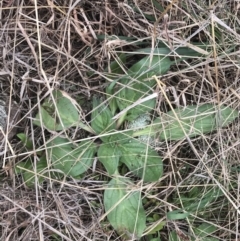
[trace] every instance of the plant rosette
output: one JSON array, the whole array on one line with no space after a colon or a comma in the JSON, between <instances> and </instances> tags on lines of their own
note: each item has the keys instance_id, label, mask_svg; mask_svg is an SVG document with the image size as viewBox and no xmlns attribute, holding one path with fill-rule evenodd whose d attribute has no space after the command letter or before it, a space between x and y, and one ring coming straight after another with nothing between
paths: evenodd
<instances>
[{"instance_id":1,"label":"plant rosette","mask_svg":"<svg viewBox=\"0 0 240 241\"><path fill-rule=\"evenodd\" d=\"M166 141L176 141L206 134L224 127L231 123L238 115L238 111L226 106L216 106L212 104L194 105L173 109L152 120L150 114L155 108L156 100L152 99L132 108L128 109L131 105L147 95L152 94L155 83L152 76L165 74L173 63L168 57L153 56L152 60L148 56L143 58L125 72L116 63L111 76L124 73L121 78L117 78L107 87L106 92L109 100L103 101L95 97L93 99L91 118L90 124L83 121L77 103L64 92L55 89L50 97L42 104L33 124L43 127L51 132L64 131L73 126L84 129L94 137L90 140L80 140L76 142L57 136L48 140L44 156L48 156L50 163L46 163L43 156L41 164L35 166L34 172L29 162L27 168L21 169L23 173L29 172L36 176L39 183L43 181L47 171L55 170L63 175L79 179L92 167L93 161L96 156L104 167L110 180L104 192L104 204L109 222L119 234L127 233L128 238L140 238L146 227L146 216L142 202L141 192L128 187L134 187L134 182L129 178L136 178L146 182L158 182L163 174L163 162L156 150L151 147L155 138ZM119 168L123 163L130 171L123 176L119 175ZM117 122L113 118L117 111L121 112L127 109ZM32 180L33 175L22 175L25 181L26 176ZM186 216L185 212L179 212L178 217ZM125 61L123 56L120 61ZM123 126L128 127L126 131Z\"/></svg>"}]
</instances>

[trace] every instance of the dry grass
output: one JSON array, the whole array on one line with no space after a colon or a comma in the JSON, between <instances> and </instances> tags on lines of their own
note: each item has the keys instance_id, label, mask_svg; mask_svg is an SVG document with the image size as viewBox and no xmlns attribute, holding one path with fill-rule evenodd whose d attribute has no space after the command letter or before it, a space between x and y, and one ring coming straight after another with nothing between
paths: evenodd
<instances>
[{"instance_id":1,"label":"dry grass","mask_svg":"<svg viewBox=\"0 0 240 241\"><path fill-rule=\"evenodd\" d=\"M95 170L91 170L79 181L67 178L62 181L48 181L41 185L36 184L34 189L29 189L25 186L21 177L14 174L14 165L31 157L37 162L36 151L44 145L51 134L33 125L32 120L37 112L41 102L53 88L62 89L75 99L80 95L84 96L85 102L89 102L94 94L100 94L104 92L105 83L109 81L105 70L119 52L131 52L144 47L154 47L163 42L172 50L171 56L175 59L177 49L183 45L194 49L193 42L208 42L210 47L205 51L203 57L193 58L175 65L161 80L166 84L168 98L174 106L196 103L211 103L227 105L239 110L240 91L239 76L239 39L240 22L238 1L172 1L156 0L163 10L157 8L153 1L136 0L132 1L107 0L103 1L43 1L4 0L0 2L0 50L1 54L0 69L0 89L18 103L21 119L17 124L19 132L25 132L34 142L34 151L26 152L17 138L7 145L8 151L1 157L4 164L0 174L0 240L20 241L31 240L121 240L103 217L104 209L102 202L102 195L107 178L101 165L97 164ZM170 143L161 143L157 150L164 159L165 169L161 182L145 185L142 189L147 200L146 209L150 218L155 214L167 222L161 233L161 240L168 240L169 231L176 230L178 234L187 240L186 231L191 230L194 224L199 224L204 221L214 225L219 229L213 235L220 240L239 240L239 153L240 149L238 120L234 124L213 134L192 139L192 147L185 141ZM170 221L165 218L167 212L183 206L182 195L187 194L195 187L204 196L209 188L219 187L224 194L212 204L203 213L195 211L189 220ZM166 99L160 94L157 111L169 108ZM91 111L84 106L84 117L88 122ZM130 37L122 40L120 36ZM103 39L103 35L110 36Z\"/></svg>"}]
</instances>

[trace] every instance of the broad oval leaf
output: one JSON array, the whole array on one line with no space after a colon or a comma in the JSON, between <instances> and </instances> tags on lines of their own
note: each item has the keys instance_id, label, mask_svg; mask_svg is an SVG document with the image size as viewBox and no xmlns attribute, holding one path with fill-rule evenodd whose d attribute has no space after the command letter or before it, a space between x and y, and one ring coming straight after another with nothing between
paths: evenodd
<instances>
[{"instance_id":1,"label":"broad oval leaf","mask_svg":"<svg viewBox=\"0 0 240 241\"><path fill-rule=\"evenodd\" d=\"M152 81L148 83L139 83L131 85L125 86L117 95L117 104L120 110L124 110L125 109L129 106L143 98L147 97L149 95L153 92L152 87L154 85L154 81ZM136 119L139 115L152 111L155 107L156 103L156 99L154 98L153 98L142 103L137 105L137 106L130 109L127 113L127 115L125 119L130 121Z\"/></svg>"},{"instance_id":2,"label":"broad oval leaf","mask_svg":"<svg viewBox=\"0 0 240 241\"><path fill-rule=\"evenodd\" d=\"M151 78L154 75L162 75L168 72L168 71L173 63L172 62L169 57L164 57L157 55L153 55L152 58L148 56L147 56L143 58L139 61L133 65L131 67L128 72L129 75L135 74L135 78L136 76L138 80L143 80L147 78Z\"/></svg>"},{"instance_id":3,"label":"broad oval leaf","mask_svg":"<svg viewBox=\"0 0 240 241\"><path fill-rule=\"evenodd\" d=\"M54 102L52 99L48 98L43 104L40 108L40 112L36 115L34 122L35 125L40 126L42 122L44 126L44 127L52 131L57 131L65 129L78 124L80 115L75 102L71 97L66 94L66 93L59 90L53 90L53 94Z\"/></svg>"},{"instance_id":4,"label":"broad oval leaf","mask_svg":"<svg viewBox=\"0 0 240 241\"><path fill-rule=\"evenodd\" d=\"M125 235L125 238L140 238L142 235L146 227L146 215L142 204L141 193L140 191L134 191L130 189L133 185L129 179L119 176L113 179L109 182L108 186L104 193L104 204L108 219L110 223L117 232L121 235Z\"/></svg>"},{"instance_id":5,"label":"broad oval leaf","mask_svg":"<svg viewBox=\"0 0 240 241\"><path fill-rule=\"evenodd\" d=\"M152 149L146 144L142 143L137 140L133 138L127 143L123 144L120 146L122 154L120 161L126 165L130 171L132 171L134 175L135 175L140 178L141 178L146 182L151 182L158 181L161 177L163 173L163 166L162 159L161 159L156 151Z\"/></svg>"},{"instance_id":6,"label":"broad oval leaf","mask_svg":"<svg viewBox=\"0 0 240 241\"><path fill-rule=\"evenodd\" d=\"M116 129L116 124L114 120L113 119L112 120L113 116L109 108L104 103L103 105L101 100L94 97L93 100L93 111L91 117L91 125L94 131L98 134L102 134L108 132L108 131ZM109 139L107 138L99 137L104 141L106 141Z\"/></svg>"},{"instance_id":7,"label":"broad oval leaf","mask_svg":"<svg viewBox=\"0 0 240 241\"><path fill-rule=\"evenodd\" d=\"M99 161L103 164L109 175L113 175L117 170L119 162L120 154L121 154L120 151L117 146L113 146L109 144L102 143L99 149L98 148L98 153L97 153Z\"/></svg>"},{"instance_id":8,"label":"broad oval leaf","mask_svg":"<svg viewBox=\"0 0 240 241\"><path fill-rule=\"evenodd\" d=\"M204 104L200 106L194 105L183 108L180 108L173 111L169 111L160 118L157 118L153 123L153 130L161 130L160 139L165 140L180 140L186 137L184 131L188 137L192 137L213 131L217 130L219 128L226 126L234 120L240 114L235 110L229 107L223 106L218 107L211 104Z\"/></svg>"},{"instance_id":9,"label":"broad oval leaf","mask_svg":"<svg viewBox=\"0 0 240 241\"><path fill-rule=\"evenodd\" d=\"M151 58L148 56L146 56L132 66L127 73L129 75L122 79L120 82L125 85L123 89L118 92L116 100L117 100L117 104L120 110L124 110L125 109L132 104L149 95L153 93L153 89L152 88L156 83L154 79L147 80L147 78L151 78L154 75L162 75L168 71L172 63L168 57L154 56ZM155 98L146 101L129 110L125 120L132 120L136 119L140 115L149 112L154 109L156 102Z\"/></svg>"},{"instance_id":10,"label":"broad oval leaf","mask_svg":"<svg viewBox=\"0 0 240 241\"><path fill-rule=\"evenodd\" d=\"M45 106L40 106L40 110L37 114L34 121L33 122L35 125L40 126L43 124L46 129L53 131L57 131L62 129L60 125L59 127L59 124L57 124L56 118L52 116L49 112L52 112L53 114L53 109L50 109L50 111L48 111L43 107ZM42 119L42 123L41 121Z\"/></svg>"},{"instance_id":11,"label":"broad oval leaf","mask_svg":"<svg viewBox=\"0 0 240 241\"><path fill-rule=\"evenodd\" d=\"M55 169L59 169L65 174L69 176L76 177L82 174L88 170L92 165L96 148L95 144L89 141L84 141L77 145L76 146L69 142L69 140L65 138L55 137L48 145L48 153L51 159L51 161Z\"/></svg>"},{"instance_id":12,"label":"broad oval leaf","mask_svg":"<svg viewBox=\"0 0 240 241\"><path fill-rule=\"evenodd\" d=\"M77 105L75 100L73 99L65 92L57 90L53 91L53 93L56 103L56 107L59 113L59 117L61 120L64 128L77 125L77 122L78 124L80 114L76 106ZM59 120L59 125L62 125L60 122Z\"/></svg>"}]
</instances>

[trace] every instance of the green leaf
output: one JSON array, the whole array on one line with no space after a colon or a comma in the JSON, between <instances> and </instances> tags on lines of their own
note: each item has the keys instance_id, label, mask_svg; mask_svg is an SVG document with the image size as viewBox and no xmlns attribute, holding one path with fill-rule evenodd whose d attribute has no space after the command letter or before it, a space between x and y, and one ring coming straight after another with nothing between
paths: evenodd
<instances>
[{"instance_id":1,"label":"green leaf","mask_svg":"<svg viewBox=\"0 0 240 241\"><path fill-rule=\"evenodd\" d=\"M156 234L158 232L163 229L166 224L166 223L167 222L163 221L159 223L158 224L148 231L146 235L152 234Z\"/></svg>"},{"instance_id":2,"label":"green leaf","mask_svg":"<svg viewBox=\"0 0 240 241\"><path fill-rule=\"evenodd\" d=\"M68 139L64 138L56 137L51 142L47 144L48 148L47 150L50 158L55 169L59 169L65 174L73 177L77 177L87 171L92 165L96 148L95 144L89 141L83 141L79 144L74 145L73 143L70 143Z\"/></svg>"},{"instance_id":3,"label":"green leaf","mask_svg":"<svg viewBox=\"0 0 240 241\"><path fill-rule=\"evenodd\" d=\"M207 223L202 223L202 224L198 226L199 227L193 229L194 232L196 236L201 237L199 238L204 238L213 233L217 230L219 229L215 226L211 224Z\"/></svg>"},{"instance_id":4,"label":"green leaf","mask_svg":"<svg viewBox=\"0 0 240 241\"><path fill-rule=\"evenodd\" d=\"M116 60L112 61L110 65L110 72L112 72L108 74L124 74L124 72L122 68L122 66L124 66L126 62L126 55L127 54L123 53L119 55Z\"/></svg>"},{"instance_id":5,"label":"green leaf","mask_svg":"<svg viewBox=\"0 0 240 241\"><path fill-rule=\"evenodd\" d=\"M182 211L183 210L173 210L175 211L171 211L167 213L167 218L170 220L178 220L187 218L190 214L190 213Z\"/></svg>"},{"instance_id":6,"label":"green leaf","mask_svg":"<svg viewBox=\"0 0 240 241\"><path fill-rule=\"evenodd\" d=\"M140 142L135 139L131 139L128 143L122 144L120 146L122 153L120 160L123 163L127 166L129 170L133 172L133 174L140 178L141 178L146 182L151 182L158 181L161 177L163 173L163 165L162 160L159 156L157 152L149 147L145 144Z\"/></svg>"},{"instance_id":7,"label":"green leaf","mask_svg":"<svg viewBox=\"0 0 240 241\"><path fill-rule=\"evenodd\" d=\"M26 148L30 150L34 149L33 148L33 142L27 137L25 133L18 133L17 136L21 141Z\"/></svg>"},{"instance_id":8,"label":"green leaf","mask_svg":"<svg viewBox=\"0 0 240 241\"><path fill-rule=\"evenodd\" d=\"M109 108L104 104L103 105L101 100L94 97L93 100L93 109L91 117L91 125L93 129L97 134L101 134L106 133L109 131L117 129L116 128L116 124L114 120L113 119L112 120L113 116ZM107 141L108 139L109 138L100 137L103 141Z\"/></svg>"},{"instance_id":9,"label":"green leaf","mask_svg":"<svg viewBox=\"0 0 240 241\"><path fill-rule=\"evenodd\" d=\"M162 5L157 2L156 0L152 0L152 3L153 5L158 11L163 12L164 12L165 9L164 9Z\"/></svg>"},{"instance_id":10,"label":"green leaf","mask_svg":"<svg viewBox=\"0 0 240 241\"><path fill-rule=\"evenodd\" d=\"M45 103L44 107L42 106L40 106L40 110L37 114L34 121L33 120L33 124L38 125L36 126L41 126L43 124L44 127L49 130L53 130L55 131L63 129L57 123L57 122L56 118L51 116L50 113L53 113L54 110L51 108L49 111L49 112L45 109L46 105ZM42 119L42 123L41 121Z\"/></svg>"},{"instance_id":11,"label":"green leaf","mask_svg":"<svg viewBox=\"0 0 240 241\"><path fill-rule=\"evenodd\" d=\"M106 89L106 94L110 95L109 96L109 101L108 99L109 107L110 109L113 116L114 116L117 110L118 106L117 107L117 102L115 97L113 97L113 90L111 90L108 86Z\"/></svg>"},{"instance_id":12,"label":"green leaf","mask_svg":"<svg viewBox=\"0 0 240 241\"><path fill-rule=\"evenodd\" d=\"M173 52L170 48L166 47L156 48L153 50L150 48L139 49L135 51L135 54L139 54L143 55L144 54L149 56L151 54L156 55L160 55L164 56L168 55L176 56L175 51L179 56L183 57L190 58L202 56L203 54L206 50L210 50L210 45L202 44L192 44L192 46L195 46L200 49L197 51L192 48L186 47L182 47L178 48ZM203 50L203 53L201 53L201 50ZM171 63L174 64L174 61Z\"/></svg>"},{"instance_id":13,"label":"green leaf","mask_svg":"<svg viewBox=\"0 0 240 241\"><path fill-rule=\"evenodd\" d=\"M110 181L107 188L104 193L104 204L108 219L113 228L117 231L119 235L124 235L130 238L140 238L142 235L146 227L146 215L142 203L141 196L141 192L132 190L133 183L129 179L119 176Z\"/></svg>"},{"instance_id":14,"label":"green leaf","mask_svg":"<svg viewBox=\"0 0 240 241\"><path fill-rule=\"evenodd\" d=\"M65 129L78 124L80 115L78 109L77 109L75 101L69 97L66 93L59 90L53 90L52 95L53 95L54 101L50 98L47 99L40 108L40 110L38 114L37 114L33 123L38 126L41 126L41 119L45 128L52 131L57 131Z\"/></svg>"},{"instance_id":15,"label":"green leaf","mask_svg":"<svg viewBox=\"0 0 240 241\"><path fill-rule=\"evenodd\" d=\"M119 78L119 75L124 74L124 72L122 68L126 62L126 55L123 53L118 56L117 60L111 62L110 67L111 74L110 72L109 74L108 72L107 77L113 79L113 82L109 84L106 88L106 92L109 97L108 98L109 107L110 107L112 115L115 115L116 112L118 107L117 104L116 99L114 96L114 90L113 88Z\"/></svg>"},{"instance_id":16,"label":"green leaf","mask_svg":"<svg viewBox=\"0 0 240 241\"><path fill-rule=\"evenodd\" d=\"M155 55L151 58L148 56L147 56L143 58L139 61L133 65L131 67L127 73L131 76L135 75L135 79L136 78L139 80L143 80L147 78L151 78L154 75L162 75L166 73L170 68L172 64L172 62L169 57L164 57Z\"/></svg>"},{"instance_id":17,"label":"green leaf","mask_svg":"<svg viewBox=\"0 0 240 241\"><path fill-rule=\"evenodd\" d=\"M119 162L119 160L121 152L120 152L118 147L117 146L113 146L109 144L105 144L103 142L98 150L98 157L99 161L103 164L109 175L113 175L117 170Z\"/></svg>"},{"instance_id":18,"label":"green leaf","mask_svg":"<svg viewBox=\"0 0 240 241\"><path fill-rule=\"evenodd\" d=\"M40 159L36 164L36 172L34 172L34 167L31 160L29 158L26 162L22 162L18 164L17 164L15 172L18 174L22 173L25 184L29 187L33 187L35 183L35 176L37 176L38 183L41 184L45 179L45 178L42 173L43 173L43 171L47 170L47 164L46 157L44 156L40 158Z\"/></svg>"},{"instance_id":19,"label":"green leaf","mask_svg":"<svg viewBox=\"0 0 240 241\"><path fill-rule=\"evenodd\" d=\"M172 231L171 233L170 231L169 237L169 241L184 241L184 239L182 239L177 235L176 231Z\"/></svg>"},{"instance_id":20,"label":"green leaf","mask_svg":"<svg viewBox=\"0 0 240 241\"><path fill-rule=\"evenodd\" d=\"M153 238L149 240L151 241L161 241L160 237L156 238Z\"/></svg>"},{"instance_id":21,"label":"green leaf","mask_svg":"<svg viewBox=\"0 0 240 241\"><path fill-rule=\"evenodd\" d=\"M193 212L193 213L200 212L210 205L212 203L217 200L217 198L221 197L223 194L222 190L218 187L215 187L208 190L204 190L204 192L199 191L198 195L194 197L193 196L190 200L186 198L186 202L184 199L183 201L183 205L186 211Z\"/></svg>"},{"instance_id":22,"label":"green leaf","mask_svg":"<svg viewBox=\"0 0 240 241\"><path fill-rule=\"evenodd\" d=\"M152 86L153 86L153 80L152 83L134 84L131 86L126 86L117 94L117 98L116 98L118 106L121 111L125 109L129 106L141 99L146 97L151 94L153 92L151 87ZM149 100L148 100L130 109L127 113L125 120L129 120L130 121L136 119L139 115L152 111L155 107L156 103L156 99L154 98ZM150 86L147 84L152 85Z\"/></svg>"},{"instance_id":23,"label":"green leaf","mask_svg":"<svg viewBox=\"0 0 240 241\"><path fill-rule=\"evenodd\" d=\"M211 104L204 104L200 106L192 105L184 108L180 108L173 111L169 111L160 118L157 118L153 123L152 131L158 131L162 130L159 137L163 140L180 140L185 138L184 131L188 137L193 137L216 130L219 128L226 126L234 120L238 115L238 111L235 110L229 107L223 106L217 107Z\"/></svg>"},{"instance_id":24,"label":"green leaf","mask_svg":"<svg viewBox=\"0 0 240 241\"><path fill-rule=\"evenodd\" d=\"M123 132L118 131L112 132L110 136L109 135L109 140L108 144L109 143L112 145L121 145L119 144L129 143L129 142L132 138L133 132L132 130L129 130L125 131L121 131Z\"/></svg>"},{"instance_id":25,"label":"green leaf","mask_svg":"<svg viewBox=\"0 0 240 241\"><path fill-rule=\"evenodd\" d=\"M153 89L152 87L156 84L154 79L147 80L147 78L151 78L154 75L161 75L167 72L171 65L171 60L167 57L163 58L159 56L155 56L151 59L147 56L146 56L131 67L127 72L128 76L119 81L120 82L125 85L118 93L116 98L119 109L122 110L126 109L128 106L149 95L153 93ZM154 109L156 103L156 99L150 99L141 104L140 104L133 108L128 111L128 115L126 116L126 120L132 120L136 119L139 115L144 113L149 112Z\"/></svg>"},{"instance_id":26,"label":"green leaf","mask_svg":"<svg viewBox=\"0 0 240 241\"><path fill-rule=\"evenodd\" d=\"M67 127L69 127L77 124L78 123L80 114L79 113L77 109L75 101L69 96L64 92L57 90L55 91L53 91L53 96L56 102L56 107L59 113L59 116L63 124L64 128ZM61 123L58 124L61 125Z\"/></svg>"}]
</instances>

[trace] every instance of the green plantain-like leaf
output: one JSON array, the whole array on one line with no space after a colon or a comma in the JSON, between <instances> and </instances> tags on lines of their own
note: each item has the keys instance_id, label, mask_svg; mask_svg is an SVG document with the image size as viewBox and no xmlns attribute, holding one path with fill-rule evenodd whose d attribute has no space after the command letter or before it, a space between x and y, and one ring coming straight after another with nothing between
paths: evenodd
<instances>
[{"instance_id":1,"label":"green plantain-like leaf","mask_svg":"<svg viewBox=\"0 0 240 241\"><path fill-rule=\"evenodd\" d=\"M162 160L159 156L156 151L152 149L147 145L143 143L141 143L135 139L130 139L129 143L123 144L122 143L120 147L122 154L120 161L123 163L127 166L129 170L133 172L133 174L140 178L143 178L144 182L149 182L158 181L161 177L163 173L163 165Z\"/></svg>"},{"instance_id":2,"label":"green plantain-like leaf","mask_svg":"<svg viewBox=\"0 0 240 241\"><path fill-rule=\"evenodd\" d=\"M59 169L65 174L73 177L77 177L85 172L92 166L94 155L96 151L96 147L93 143L88 141L84 141L79 144L75 146L74 144L70 143L68 139L64 138L56 137L48 144L48 154L50 158L55 169Z\"/></svg>"},{"instance_id":3,"label":"green plantain-like leaf","mask_svg":"<svg viewBox=\"0 0 240 241\"><path fill-rule=\"evenodd\" d=\"M210 43L209 45L201 43L193 43L192 46L196 46L199 50L199 51L194 50L193 48L185 47L180 47L178 48L173 52L170 48L166 47L155 48L153 51L152 48L149 48L139 49L135 51L135 54L139 54L143 55L144 54L149 56L150 54L157 55L163 55L161 56L169 55L176 56L175 52L176 53L180 56L186 58L190 58L194 57L203 56L203 53L206 53L206 50L210 50ZM174 64L174 60L173 63L171 64ZM204 51L201 51L202 50Z\"/></svg>"},{"instance_id":4,"label":"green plantain-like leaf","mask_svg":"<svg viewBox=\"0 0 240 241\"><path fill-rule=\"evenodd\" d=\"M173 210L175 211L171 211L167 213L167 218L170 220L179 220L187 218L190 214L189 212L185 212L181 210Z\"/></svg>"},{"instance_id":5,"label":"green plantain-like leaf","mask_svg":"<svg viewBox=\"0 0 240 241\"><path fill-rule=\"evenodd\" d=\"M108 142L106 143L103 142L98 150L98 157L101 163L103 164L107 171L109 175L111 175L115 173L118 167L121 154L120 145L125 143L129 143L129 140L133 138L131 136L133 132L134 131L130 131L122 132L117 131L112 133L111 134L108 138Z\"/></svg>"},{"instance_id":6,"label":"green plantain-like leaf","mask_svg":"<svg viewBox=\"0 0 240 241\"><path fill-rule=\"evenodd\" d=\"M198 226L199 227L193 229L196 236L197 236L202 239L205 238L207 238L207 236L212 234L213 233L219 229L215 226L211 224L207 223L202 223L202 224ZM210 236L209 238L211 238Z\"/></svg>"},{"instance_id":7,"label":"green plantain-like leaf","mask_svg":"<svg viewBox=\"0 0 240 241\"><path fill-rule=\"evenodd\" d=\"M133 185L129 179L119 176L110 181L107 188L104 193L104 204L108 219L110 223L117 232L121 235L126 236L122 238L140 238L142 235L146 227L146 215L142 204L141 195L140 191L132 191L131 186Z\"/></svg>"},{"instance_id":8,"label":"green plantain-like leaf","mask_svg":"<svg viewBox=\"0 0 240 241\"><path fill-rule=\"evenodd\" d=\"M191 198L183 198L183 200L182 204L184 208L186 211L194 213L204 211L206 208L207 207L212 204L218 199L216 198L219 198L224 195L223 194L222 190L218 187L213 187L215 188L210 188L206 190L205 189L203 194L201 191L201 190L194 196Z\"/></svg>"},{"instance_id":9,"label":"green plantain-like leaf","mask_svg":"<svg viewBox=\"0 0 240 241\"><path fill-rule=\"evenodd\" d=\"M170 232L169 239L169 241L180 241L189 240L194 241L198 240L205 241L219 241L219 239L214 237L208 236L209 235L217 230L217 228L216 227L212 225L207 223L204 223L196 228L193 227L192 229L194 233L195 234L191 236L191 234L184 234L188 236L186 237L181 238L175 231Z\"/></svg>"},{"instance_id":10,"label":"green plantain-like leaf","mask_svg":"<svg viewBox=\"0 0 240 241\"><path fill-rule=\"evenodd\" d=\"M133 132L132 130L128 130L123 132L115 131L116 132L111 132L111 135L109 136L108 143L112 145L113 146L119 146L120 144L129 143L129 142L132 138Z\"/></svg>"},{"instance_id":11,"label":"green plantain-like leaf","mask_svg":"<svg viewBox=\"0 0 240 241\"><path fill-rule=\"evenodd\" d=\"M37 114L33 123L38 126L41 126L41 122L40 119L42 118L42 122L45 128L49 130L53 130L55 131L62 130L62 128L57 122L56 118L51 115L50 113L53 113L54 111L53 109L49 107L48 111L44 108L48 105L47 104L43 104L43 106L40 106L40 112L38 113ZM41 118L40 117L41 115Z\"/></svg>"},{"instance_id":12,"label":"green plantain-like leaf","mask_svg":"<svg viewBox=\"0 0 240 241\"><path fill-rule=\"evenodd\" d=\"M125 73L124 72L122 68L122 67L126 62L126 55L123 53L118 56L117 60L111 62L110 67L111 74L110 72L109 74L108 72L107 77L112 79L114 81L106 87L106 93L108 96L108 100L109 106L113 115L115 115L116 112L118 107L117 104L116 99L117 98L113 97L114 93L114 89L113 88L116 83L117 82L120 75Z\"/></svg>"},{"instance_id":13,"label":"green plantain-like leaf","mask_svg":"<svg viewBox=\"0 0 240 241\"><path fill-rule=\"evenodd\" d=\"M64 92L57 90L58 91L53 91L53 95L55 99L56 103L56 106L58 111L64 127L69 127L77 124L78 123L80 114L79 113L77 109L75 101L72 99ZM59 123L60 125L62 124L60 123Z\"/></svg>"},{"instance_id":14,"label":"green plantain-like leaf","mask_svg":"<svg viewBox=\"0 0 240 241\"><path fill-rule=\"evenodd\" d=\"M114 120L113 119L112 120L113 116L108 106L104 105L101 100L94 97L93 100L93 111L91 117L91 125L93 129L97 134L101 134L106 133L109 131L117 129L116 128L116 124ZM102 140L107 142L108 138L104 137L100 137Z\"/></svg>"},{"instance_id":15,"label":"green plantain-like leaf","mask_svg":"<svg viewBox=\"0 0 240 241\"><path fill-rule=\"evenodd\" d=\"M155 56L151 59L147 56L142 59L132 66L127 72L128 76L119 81L120 82L125 85L122 89L117 95L117 104L120 110L124 110L126 108L130 105L143 98L153 93L152 87L157 83L151 77L154 75L162 75L168 71L172 63L168 57L163 58L159 56ZM141 114L151 111L155 107L156 101L155 99L152 99L140 104L133 108L128 111L128 115L126 116L126 120L133 120L137 118ZM146 78L151 78L150 81Z\"/></svg>"},{"instance_id":16,"label":"green plantain-like leaf","mask_svg":"<svg viewBox=\"0 0 240 241\"><path fill-rule=\"evenodd\" d=\"M29 158L26 162L22 162L16 165L16 172L17 174L21 173L23 174L23 178L25 182L25 184L29 187L33 187L35 183L35 176L37 176L37 180L40 185L45 179L44 175L43 174L44 171L47 170L47 164L46 157L44 156L42 156L38 162L36 164L36 172L34 172L34 167L31 160ZM46 173L45 176L47 175Z\"/></svg>"},{"instance_id":17,"label":"green plantain-like leaf","mask_svg":"<svg viewBox=\"0 0 240 241\"><path fill-rule=\"evenodd\" d=\"M133 75L139 80L143 80L147 78L151 78L154 75L162 75L166 73L170 68L172 64L172 62L169 57L163 57L155 55L151 58L148 56L147 56L143 58L139 61L133 65L131 67L128 71L127 73L131 76L133 76Z\"/></svg>"},{"instance_id":18,"label":"green plantain-like leaf","mask_svg":"<svg viewBox=\"0 0 240 241\"><path fill-rule=\"evenodd\" d=\"M17 136L21 141L22 143L27 149L32 150L33 148L33 143L31 139L29 138L28 137L25 133L18 133Z\"/></svg>"},{"instance_id":19,"label":"green plantain-like leaf","mask_svg":"<svg viewBox=\"0 0 240 241\"><path fill-rule=\"evenodd\" d=\"M53 90L53 97L55 101L56 105L55 105L53 100L49 98L50 99L46 100L40 108L40 112L36 115L36 117L34 121L34 125L41 126L40 116L41 116L43 125L49 130L53 131L57 131L62 130L68 128L72 126L76 126L79 121L79 117L80 115L73 99L72 99L67 95L63 92L59 90Z\"/></svg>"},{"instance_id":20,"label":"green plantain-like leaf","mask_svg":"<svg viewBox=\"0 0 240 241\"><path fill-rule=\"evenodd\" d=\"M110 65L110 73L107 74L108 78L109 77L115 76L116 78L116 74L124 74L124 72L122 68L122 66L124 66L126 62L126 55L127 54L123 53L119 55L116 60L112 61Z\"/></svg>"},{"instance_id":21,"label":"green plantain-like leaf","mask_svg":"<svg viewBox=\"0 0 240 241\"><path fill-rule=\"evenodd\" d=\"M163 222L158 223L155 227L149 230L148 229L147 235L153 234L157 234L156 233L163 229L166 224L166 222L165 221L161 221Z\"/></svg>"},{"instance_id":22,"label":"green plantain-like leaf","mask_svg":"<svg viewBox=\"0 0 240 241\"><path fill-rule=\"evenodd\" d=\"M99 161L103 164L109 175L113 175L117 170L119 162L120 155L121 153L118 147L117 146L113 146L109 144L102 143L99 149L98 150L98 157Z\"/></svg>"},{"instance_id":23,"label":"green plantain-like leaf","mask_svg":"<svg viewBox=\"0 0 240 241\"><path fill-rule=\"evenodd\" d=\"M226 126L234 120L239 115L237 111L229 107L223 106L217 107L211 104L204 104L201 106L195 106L197 105L188 106L184 108L180 108L173 111L169 111L160 118L157 118L153 123L152 131L161 131L160 135L160 139L165 140L179 140L185 138L184 131L188 137L192 137L213 131L217 130L219 128ZM175 113L178 117L176 119Z\"/></svg>"}]
</instances>

